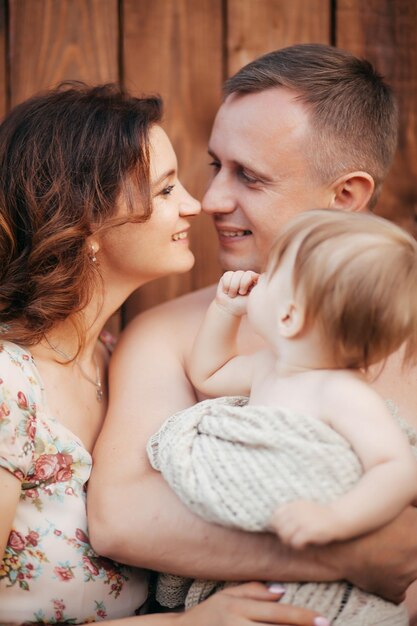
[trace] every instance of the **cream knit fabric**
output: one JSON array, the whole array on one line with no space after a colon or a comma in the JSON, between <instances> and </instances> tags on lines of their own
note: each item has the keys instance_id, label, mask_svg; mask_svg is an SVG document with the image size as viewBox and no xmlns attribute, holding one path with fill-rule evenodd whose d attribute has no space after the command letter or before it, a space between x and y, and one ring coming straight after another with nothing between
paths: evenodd
<instances>
[{"instance_id":1,"label":"cream knit fabric","mask_svg":"<svg viewBox=\"0 0 417 626\"><path fill-rule=\"evenodd\" d=\"M275 407L247 406L247 398L227 397L202 402L169 418L157 433L148 442L148 453L152 466L161 472L174 491L190 509L208 521L249 531L266 531L273 511L279 504L299 498L328 502L350 489L358 480L362 472L359 461L346 440L324 423L310 416ZM328 617L336 626L405 626L409 623L405 606L397 606L353 587L347 583L287 583L283 602L313 609ZM203 600L222 585L214 582L185 579L167 574L160 577L157 596L159 602L171 608L184 604L187 608Z\"/></svg>"}]
</instances>

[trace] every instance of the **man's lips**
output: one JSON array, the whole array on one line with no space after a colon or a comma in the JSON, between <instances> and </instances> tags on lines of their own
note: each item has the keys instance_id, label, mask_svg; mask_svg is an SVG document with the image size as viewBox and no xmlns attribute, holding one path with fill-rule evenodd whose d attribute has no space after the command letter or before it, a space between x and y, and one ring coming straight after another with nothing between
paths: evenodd
<instances>
[{"instance_id":1,"label":"man's lips","mask_svg":"<svg viewBox=\"0 0 417 626\"><path fill-rule=\"evenodd\" d=\"M247 236L252 235L252 231L248 229L235 228L231 227L222 227L216 226L217 233L220 238L230 240L238 238L246 237Z\"/></svg>"}]
</instances>

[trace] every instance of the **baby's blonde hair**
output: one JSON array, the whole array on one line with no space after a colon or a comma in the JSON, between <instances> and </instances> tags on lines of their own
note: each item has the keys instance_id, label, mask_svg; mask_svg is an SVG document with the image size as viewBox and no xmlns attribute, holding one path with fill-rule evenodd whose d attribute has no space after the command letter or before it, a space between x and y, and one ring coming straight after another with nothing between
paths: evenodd
<instances>
[{"instance_id":1,"label":"baby's blonde hair","mask_svg":"<svg viewBox=\"0 0 417 626\"><path fill-rule=\"evenodd\" d=\"M299 296L305 309L306 326L319 322L325 338L334 349L337 366L349 368L366 368L372 364L383 360L405 343L405 361L416 360L417 342L417 243L409 234L389 221L370 214L360 214L328 209L317 209L300 214L283 229L270 254L267 271L269 277L275 272L289 248L295 247L294 264L292 280L295 297Z\"/></svg>"}]
</instances>

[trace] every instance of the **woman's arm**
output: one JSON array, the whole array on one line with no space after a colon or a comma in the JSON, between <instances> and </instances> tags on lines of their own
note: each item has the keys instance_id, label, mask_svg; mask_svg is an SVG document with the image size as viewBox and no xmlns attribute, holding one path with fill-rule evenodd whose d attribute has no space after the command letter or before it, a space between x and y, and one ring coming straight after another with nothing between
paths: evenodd
<instances>
[{"instance_id":1,"label":"woman's arm","mask_svg":"<svg viewBox=\"0 0 417 626\"><path fill-rule=\"evenodd\" d=\"M312 611L277 603L277 599L282 596L282 592L275 592L259 583L249 583L221 591L199 605L183 613L172 613L158 614L107 621L108 626L211 626L250 626L256 624L274 624L278 626L331 626L329 621Z\"/></svg>"},{"instance_id":2,"label":"woman's arm","mask_svg":"<svg viewBox=\"0 0 417 626\"><path fill-rule=\"evenodd\" d=\"M0 554L3 560L3 558L15 515L20 496L21 488L21 482L7 470L0 467L0 492L1 496L0 535Z\"/></svg>"}]
</instances>

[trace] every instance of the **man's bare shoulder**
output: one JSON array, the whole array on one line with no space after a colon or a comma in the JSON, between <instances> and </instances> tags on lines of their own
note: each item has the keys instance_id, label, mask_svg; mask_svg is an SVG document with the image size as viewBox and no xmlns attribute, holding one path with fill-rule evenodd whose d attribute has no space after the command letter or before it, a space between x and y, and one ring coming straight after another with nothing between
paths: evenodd
<instances>
[{"instance_id":1,"label":"man's bare shoulder","mask_svg":"<svg viewBox=\"0 0 417 626\"><path fill-rule=\"evenodd\" d=\"M122 335L130 337L152 333L156 333L170 341L180 341L187 337L192 341L196 332L211 301L215 295L217 284L184 295L151 308L135 317L128 325Z\"/></svg>"},{"instance_id":2,"label":"man's bare shoulder","mask_svg":"<svg viewBox=\"0 0 417 626\"><path fill-rule=\"evenodd\" d=\"M122 363L122 369L127 363L140 365L144 362L150 363L157 356L159 360L164 362L164 369L168 372L170 362L171 366L171 377L173 377L172 368L180 366L181 371L188 371L189 361L194 341L209 305L215 296L217 284L198 290L151 308L135 317L124 330L119 340L112 360L114 364ZM238 340L238 349L240 354L249 354L264 347L262 340L249 329L246 319L244 317L239 331Z\"/></svg>"},{"instance_id":3,"label":"man's bare shoulder","mask_svg":"<svg viewBox=\"0 0 417 626\"><path fill-rule=\"evenodd\" d=\"M400 350L390 356L382 368L379 364L371 368L369 375L369 381L377 392L385 399L389 399L398 407L400 415L409 422L412 427L417 430L417 365L413 364L405 365L403 360L404 356L403 347Z\"/></svg>"}]
</instances>

